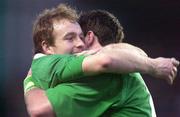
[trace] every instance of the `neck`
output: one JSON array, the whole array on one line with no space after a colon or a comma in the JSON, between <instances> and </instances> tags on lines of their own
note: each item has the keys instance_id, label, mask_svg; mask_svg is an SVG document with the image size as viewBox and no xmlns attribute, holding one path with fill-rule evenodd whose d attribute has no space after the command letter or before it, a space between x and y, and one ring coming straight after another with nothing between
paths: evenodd
<instances>
[{"instance_id":1,"label":"neck","mask_svg":"<svg viewBox=\"0 0 180 117\"><path fill-rule=\"evenodd\" d=\"M101 44L99 43L97 38L95 38L93 42L94 43L90 43L92 44L87 48L90 49L95 49L102 48Z\"/></svg>"},{"instance_id":2,"label":"neck","mask_svg":"<svg viewBox=\"0 0 180 117\"><path fill-rule=\"evenodd\" d=\"M96 49L101 48L103 47L99 44L95 44L91 45L88 49Z\"/></svg>"}]
</instances>

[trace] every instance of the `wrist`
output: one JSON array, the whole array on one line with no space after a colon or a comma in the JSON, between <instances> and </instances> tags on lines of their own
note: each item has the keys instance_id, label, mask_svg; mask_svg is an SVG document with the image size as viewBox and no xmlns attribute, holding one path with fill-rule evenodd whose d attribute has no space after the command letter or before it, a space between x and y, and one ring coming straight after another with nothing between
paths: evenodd
<instances>
[{"instance_id":1,"label":"wrist","mask_svg":"<svg viewBox=\"0 0 180 117\"><path fill-rule=\"evenodd\" d=\"M155 59L150 58L149 57L147 61L148 65L148 68L147 73L150 75L154 76L155 75L157 70L156 69L156 63Z\"/></svg>"}]
</instances>

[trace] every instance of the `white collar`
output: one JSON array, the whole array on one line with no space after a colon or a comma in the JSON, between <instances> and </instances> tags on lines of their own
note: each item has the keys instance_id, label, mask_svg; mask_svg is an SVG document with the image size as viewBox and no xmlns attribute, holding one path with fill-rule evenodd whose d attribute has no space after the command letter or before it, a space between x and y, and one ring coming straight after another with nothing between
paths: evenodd
<instances>
[{"instance_id":1,"label":"white collar","mask_svg":"<svg viewBox=\"0 0 180 117\"><path fill-rule=\"evenodd\" d=\"M37 59L41 57L46 56L46 55L42 53L39 53L35 54L33 59Z\"/></svg>"}]
</instances>

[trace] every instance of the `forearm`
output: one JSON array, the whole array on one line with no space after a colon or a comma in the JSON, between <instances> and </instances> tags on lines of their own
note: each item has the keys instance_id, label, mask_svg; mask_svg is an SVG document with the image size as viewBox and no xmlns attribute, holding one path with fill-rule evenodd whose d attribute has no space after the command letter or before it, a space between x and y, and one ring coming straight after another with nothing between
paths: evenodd
<instances>
[{"instance_id":1,"label":"forearm","mask_svg":"<svg viewBox=\"0 0 180 117\"><path fill-rule=\"evenodd\" d=\"M51 105L45 93L45 91L37 87L32 78L31 73L31 69L28 73L27 77L24 80L24 95L26 106L28 113L31 117L53 117L54 115L54 113Z\"/></svg>"},{"instance_id":2,"label":"forearm","mask_svg":"<svg viewBox=\"0 0 180 117\"><path fill-rule=\"evenodd\" d=\"M164 58L162 57L153 59L146 56L144 56L140 54L134 53L130 50L126 49L118 50L113 50L113 51L110 49L106 51L101 51L96 54L97 55L90 56L85 59L83 63L83 69L85 73L110 73L125 73L138 72L148 74L157 78L160 78L165 80L170 84L172 84L176 76L177 72L177 68L179 64L179 61L175 59L171 58Z\"/></svg>"},{"instance_id":3,"label":"forearm","mask_svg":"<svg viewBox=\"0 0 180 117\"><path fill-rule=\"evenodd\" d=\"M150 74L152 71L153 67L151 63L152 61L153 60L147 57L148 56L143 56L139 54L135 53L134 54L131 50L125 49L119 50L113 49L109 49L105 51L104 50L99 52L98 53L98 54L87 57L84 61L83 67L85 73L97 73L102 72L119 73L129 73L133 72L148 73Z\"/></svg>"},{"instance_id":4,"label":"forearm","mask_svg":"<svg viewBox=\"0 0 180 117\"><path fill-rule=\"evenodd\" d=\"M126 43L115 43L117 44L112 44L108 45L101 49L101 52L103 52L111 56L109 56L112 60L112 62L109 67L111 67L108 69L112 72L125 73L134 72L138 72L152 74L152 73L154 69L153 63L154 63L153 59L149 58L145 52L141 49L140 48L130 44Z\"/></svg>"},{"instance_id":5,"label":"forearm","mask_svg":"<svg viewBox=\"0 0 180 117\"><path fill-rule=\"evenodd\" d=\"M148 57L128 49L124 49L120 50L113 50L105 51L103 52L110 56L109 57L111 61L111 63L107 66L107 70L108 72L121 73L128 73L135 72L146 73L151 74L153 71L152 59Z\"/></svg>"},{"instance_id":6,"label":"forearm","mask_svg":"<svg viewBox=\"0 0 180 117\"><path fill-rule=\"evenodd\" d=\"M28 113L31 117L54 117L55 115L53 111L52 107L45 93L46 92L41 89L37 88L35 89L33 89L27 92L24 97L25 99L26 106Z\"/></svg>"},{"instance_id":7,"label":"forearm","mask_svg":"<svg viewBox=\"0 0 180 117\"><path fill-rule=\"evenodd\" d=\"M177 66L179 65L179 61L175 59L169 58L165 58L161 57L153 59L147 56L147 55L143 50L139 48L126 43L118 43L120 44L116 44L108 45L107 48L103 48L105 53L111 55L110 58L112 59L112 63L107 70L108 70L111 72L123 73L136 72L145 73L157 78L165 79L169 84L172 84L176 76L177 72Z\"/></svg>"}]
</instances>

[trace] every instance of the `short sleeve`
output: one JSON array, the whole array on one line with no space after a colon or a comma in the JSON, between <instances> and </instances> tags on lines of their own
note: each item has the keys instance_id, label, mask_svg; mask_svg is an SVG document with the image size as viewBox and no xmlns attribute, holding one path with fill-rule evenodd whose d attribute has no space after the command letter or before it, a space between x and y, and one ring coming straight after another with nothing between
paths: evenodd
<instances>
[{"instance_id":1,"label":"short sleeve","mask_svg":"<svg viewBox=\"0 0 180 117\"><path fill-rule=\"evenodd\" d=\"M60 83L65 82L71 81L72 80L77 79L83 76L84 74L82 68L82 63L85 57L83 56L77 56L79 57L72 55L49 55L33 60L33 62L31 67L32 69L32 76L34 80L38 83L38 86L43 89L46 89L54 87Z\"/></svg>"}]
</instances>

